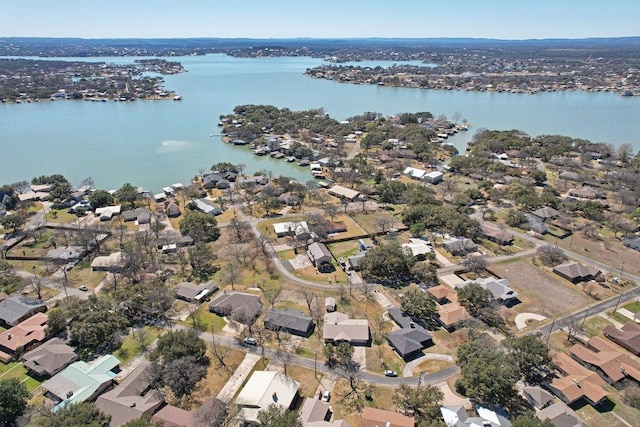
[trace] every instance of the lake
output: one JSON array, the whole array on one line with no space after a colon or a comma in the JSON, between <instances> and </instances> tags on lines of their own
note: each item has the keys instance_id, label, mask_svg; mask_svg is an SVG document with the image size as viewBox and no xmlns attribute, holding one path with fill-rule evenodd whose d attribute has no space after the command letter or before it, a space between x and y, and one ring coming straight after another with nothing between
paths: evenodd
<instances>
[{"instance_id":1,"label":"lake","mask_svg":"<svg viewBox=\"0 0 640 427\"><path fill-rule=\"evenodd\" d=\"M558 92L534 95L459 91L441 91L344 84L303 76L304 69L325 63L320 59L304 57L264 58L250 59L229 57L224 54L168 58L181 62L189 72L165 77L165 87L182 95L183 101L90 102L62 101L22 104L0 104L0 184L29 179L36 175L62 173L75 184L90 175L98 188L115 189L127 181L155 192L175 182L187 183L200 170L208 170L212 164L222 161L245 164L247 173L266 169L304 181L311 179L308 169L278 160L252 155L246 147L237 147L221 142L218 126L219 115L228 114L239 104L270 104L297 110L321 107L334 118L341 120L371 110L386 115L404 112L430 111L434 116L445 115L451 118L457 111L474 126L467 132L462 132L448 140L462 152L476 129L520 129L532 135L559 134L614 144L631 143L636 151L640 149L640 97L624 97L608 93ZM78 58L84 60L129 63L136 58ZM394 62L366 62L386 66Z\"/></svg>"}]
</instances>

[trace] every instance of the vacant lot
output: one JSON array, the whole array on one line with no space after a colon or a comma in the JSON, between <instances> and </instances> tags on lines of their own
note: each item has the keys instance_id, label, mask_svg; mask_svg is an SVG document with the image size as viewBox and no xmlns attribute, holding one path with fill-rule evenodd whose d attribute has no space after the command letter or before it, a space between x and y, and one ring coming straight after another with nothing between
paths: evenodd
<instances>
[{"instance_id":1,"label":"vacant lot","mask_svg":"<svg viewBox=\"0 0 640 427\"><path fill-rule=\"evenodd\" d=\"M640 252L634 250L626 247L622 244L620 240L612 237L604 237L600 240L595 240L585 239L580 232L576 232L575 234L558 242L558 246L575 252L603 263L611 267L611 273L617 275L624 264L624 271L635 274L640 274Z\"/></svg>"},{"instance_id":2,"label":"vacant lot","mask_svg":"<svg viewBox=\"0 0 640 427\"><path fill-rule=\"evenodd\" d=\"M554 274L534 265L529 257L515 260L511 259L505 262L490 265L488 269L498 276L509 280L512 288L518 292L521 303L510 309L515 313L531 312L551 317L564 314L590 303L592 299L584 292L580 286L570 284Z\"/></svg>"}]
</instances>

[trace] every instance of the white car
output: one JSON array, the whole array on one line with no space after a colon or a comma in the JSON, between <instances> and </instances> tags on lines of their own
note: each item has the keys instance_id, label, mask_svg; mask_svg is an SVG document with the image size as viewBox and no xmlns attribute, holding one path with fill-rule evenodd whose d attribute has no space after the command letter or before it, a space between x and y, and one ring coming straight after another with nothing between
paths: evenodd
<instances>
[{"instance_id":1,"label":"white car","mask_svg":"<svg viewBox=\"0 0 640 427\"><path fill-rule=\"evenodd\" d=\"M398 375L396 371L392 370L385 370L384 373L385 376L390 377L397 377Z\"/></svg>"},{"instance_id":2,"label":"white car","mask_svg":"<svg viewBox=\"0 0 640 427\"><path fill-rule=\"evenodd\" d=\"M324 402L329 402L329 401L331 397L331 392L327 390L322 394L321 401Z\"/></svg>"},{"instance_id":3,"label":"white car","mask_svg":"<svg viewBox=\"0 0 640 427\"><path fill-rule=\"evenodd\" d=\"M246 345L250 345L254 346L257 345L257 341L252 337L246 337L244 340L244 344Z\"/></svg>"}]
</instances>

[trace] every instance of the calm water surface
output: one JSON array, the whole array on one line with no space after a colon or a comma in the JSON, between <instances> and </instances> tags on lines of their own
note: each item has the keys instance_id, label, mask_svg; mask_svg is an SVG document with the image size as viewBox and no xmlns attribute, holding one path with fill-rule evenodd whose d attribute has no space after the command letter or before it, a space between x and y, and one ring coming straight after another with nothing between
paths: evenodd
<instances>
[{"instance_id":1,"label":"calm water surface","mask_svg":"<svg viewBox=\"0 0 640 427\"><path fill-rule=\"evenodd\" d=\"M319 58L277 58L241 59L218 55L203 56L172 58L183 63L189 72L165 77L166 87L183 96L183 101L140 101L132 103L64 101L23 104L0 104L0 183L8 183L42 174L61 173L77 184L85 177L92 176L99 188L117 188L127 181L154 191L175 182L188 182L199 169L208 170L212 164L221 161L246 164L248 172L267 169L305 181L310 179L308 169L266 157L253 156L246 147L235 147L224 143L217 137L219 116L228 113L238 104L270 104L295 110L322 107L338 121L370 110L388 115L403 112L431 111L436 116L443 114L451 118L456 111L474 125L469 132L459 134L448 140L462 151L476 128L519 129L532 135L561 134L614 144L631 143L636 150L640 149L640 97L626 97L605 93L560 92L531 95L422 90L343 84L306 77L302 73L306 68L323 64ZM135 58L90 58L97 61L129 63ZM378 63L366 62L371 67Z\"/></svg>"}]
</instances>

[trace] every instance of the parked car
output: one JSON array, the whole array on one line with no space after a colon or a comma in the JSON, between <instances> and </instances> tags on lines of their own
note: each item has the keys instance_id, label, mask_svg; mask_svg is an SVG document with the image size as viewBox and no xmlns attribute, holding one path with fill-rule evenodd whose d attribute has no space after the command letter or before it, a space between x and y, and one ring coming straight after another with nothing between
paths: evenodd
<instances>
[{"instance_id":1,"label":"parked car","mask_svg":"<svg viewBox=\"0 0 640 427\"><path fill-rule=\"evenodd\" d=\"M324 402L329 402L329 401L331 397L331 392L327 390L322 394L321 401Z\"/></svg>"},{"instance_id":2,"label":"parked car","mask_svg":"<svg viewBox=\"0 0 640 427\"><path fill-rule=\"evenodd\" d=\"M88 290L87 286L83 285L81 285L80 287L79 285L79 290L83 291L87 291Z\"/></svg>"},{"instance_id":3,"label":"parked car","mask_svg":"<svg viewBox=\"0 0 640 427\"><path fill-rule=\"evenodd\" d=\"M257 345L257 341L252 337L246 337L244 340L244 344L246 345L250 345L254 346Z\"/></svg>"},{"instance_id":4,"label":"parked car","mask_svg":"<svg viewBox=\"0 0 640 427\"><path fill-rule=\"evenodd\" d=\"M385 370L384 373L385 376L390 377L397 377L398 375L396 371L394 370Z\"/></svg>"}]
</instances>

